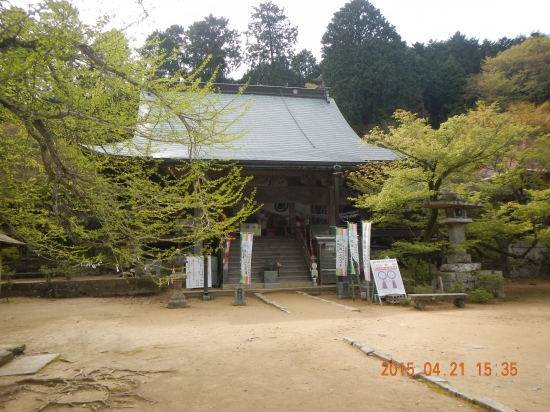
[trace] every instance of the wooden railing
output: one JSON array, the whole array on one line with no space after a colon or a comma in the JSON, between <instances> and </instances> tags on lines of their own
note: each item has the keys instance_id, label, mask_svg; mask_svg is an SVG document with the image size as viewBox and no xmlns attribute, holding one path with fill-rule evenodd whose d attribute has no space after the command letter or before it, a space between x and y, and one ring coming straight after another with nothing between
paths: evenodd
<instances>
[{"instance_id":1,"label":"wooden railing","mask_svg":"<svg viewBox=\"0 0 550 412\"><path fill-rule=\"evenodd\" d=\"M297 237L301 246L302 252L305 260L308 267L308 270L311 270L312 257L314 256L307 243L306 230L307 230L305 226L299 226L297 232ZM311 232L310 235L311 237Z\"/></svg>"}]
</instances>

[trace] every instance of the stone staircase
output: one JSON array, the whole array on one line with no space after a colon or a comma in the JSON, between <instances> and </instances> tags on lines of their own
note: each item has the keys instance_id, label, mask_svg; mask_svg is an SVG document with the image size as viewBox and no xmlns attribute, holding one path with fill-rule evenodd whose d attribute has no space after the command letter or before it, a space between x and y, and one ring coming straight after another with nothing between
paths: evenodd
<instances>
[{"instance_id":1,"label":"stone staircase","mask_svg":"<svg viewBox=\"0 0 550 412\"><path fill-rule=\"evenodd\" d=\"M297 238L293 236L255 236L253 240L251 272L252 274L252 285L247 286L262 288L264 285L264 273L266 262L276 262L280 263L278 282L280 287L290 287L311 286L312 282L308 266L306 262L299 242ZM224 285L224 289L233 287L239 284L240 278L240 241L232 241L229 256L228 282Z\"/></svg>"}]
</instances>

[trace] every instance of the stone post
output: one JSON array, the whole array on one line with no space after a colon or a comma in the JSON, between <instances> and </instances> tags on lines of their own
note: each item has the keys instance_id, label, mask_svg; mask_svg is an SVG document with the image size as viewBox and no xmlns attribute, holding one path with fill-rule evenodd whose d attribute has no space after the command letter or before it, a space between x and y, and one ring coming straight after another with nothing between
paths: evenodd
<instances>
[{"instance_id":1,"label":"stone post","mask_svg":"<svg viewBox=\"0 0 550 412\"><path fill-rule=\"evenodd\" d=\"M183 284L186 278L187 277L178 277L173 279L174 290L171 298L169 302L167 307L171 309L176 308L184 308L188 307L188 302L185 297L183 291Z\"/></svg>"}]
</instances>

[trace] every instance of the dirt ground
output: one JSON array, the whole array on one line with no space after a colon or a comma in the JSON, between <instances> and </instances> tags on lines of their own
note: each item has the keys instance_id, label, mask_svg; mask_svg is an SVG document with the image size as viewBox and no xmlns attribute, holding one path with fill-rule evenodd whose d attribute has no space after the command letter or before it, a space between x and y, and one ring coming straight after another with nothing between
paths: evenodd
<instances>
[{"instance_id":1,"label":"dirt ground","mask_svg":"<svg viewBox=\"0 0 550 412\"><path fill-rule=\"evenodd\" d=\"M411 361L420 366L439 363L441 377L445 376L454 387L477 397L486 397L519 411L550 411L550 282L536 285L515 285L508 288L507 299L485 305L468 304L460 310L449 303L430 305L422 312L411 307L368 305L365 301L339 300L332 292L323 292L318 297L361 309L354 312L292 292L263 293L267 298L288 309L288 314L247 294L247 306L232 306L233 296L219 296L207 302L191 297L189 309L165 309L170 293L146 297L84 298L57 300L14 298L0 303L0 343L26 343L26 354L61 353L61 357L32 377L50 381L13 383L26 377L0 377L0 408L7 411L70 410L69 403L83 410L102 411L130 408L137 411L326 411L377 410L432 411L475 410L470 404L445 394L421 381L404 376L381 376L383 369L380 359L366 355L342 340L345 336L404 361ZM449 377L452 362L464 363L464 376ZM515 363L517 376L504 376L504 362ZM492 376L483 376L484 362L491 362ZM482 363L482 377L476 365Z\"/></svg>"}]
</instances>

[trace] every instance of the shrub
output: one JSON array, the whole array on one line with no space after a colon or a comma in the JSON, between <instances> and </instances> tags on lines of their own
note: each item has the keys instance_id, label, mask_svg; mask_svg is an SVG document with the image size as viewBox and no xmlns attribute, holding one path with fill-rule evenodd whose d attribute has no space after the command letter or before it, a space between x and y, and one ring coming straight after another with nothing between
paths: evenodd
<instances>
[{"instance_id":1,"label":"shrub","mask_svg":"<svg viewBox=\"0 0 550 412\"><path fill-rule=\"evenodd\" d=\"M429 281L429 265L426 261L412 257L404 257L398 260L405 268L405 272L409 275L407 276L411 278L417 283L423 283Z\"/></svg>"},{"instance_id":2,"label":"shrub","mask_svg":"<svg viewBox=\"0 0 550 412\"><path fill-rule=\"evenodd\" d=\"M499 294L503 292L503 285L508 283L508 279L506 279L500 275L492 274L483 274L479 275L476 275L476 284L478 289L482 289L490 293L495 297L499 296Z\"/></svg>"},{"instance_id":3,"label":"shrub","mask_svg":"<svg viewBox=\"0 0 550 412\"><path fill-rule=\"evenodd\" d=\"M411 302L411 299L409 298L403 298L400 300L400 304L403 306L410 306Z\"/></svg>"},{"instance_id":4,"label":"shrub","mask_svg":"<svg viewBox=\"0 0 550 412\"><path fill-rule=\"evenodd\" d=\"M62 262L56 267L51 268L46 265L42 265L40 268L40 271L43 275L47 282L53 277L58 276L64 276L67 280L71 279L74 272L74 269L70 263L66 262Z\"/></svg>"},{"instance_id":5,"label":"shrub","mask_svg":"<svg viewBox=\"0 0 550 412\"><path fill-rule=\"evenodd\" d=\"M402 279L404 286L409 286L413 287L416 286L416 281L414 279L407 277L403 277Z\"/></svg>"},{"instance_id":6,"label":"shrub","mask_svg":"<svg viewBox=\"0 0 550 412\"><path fill-rule=\"evenodd\" d=\"M403 277L402 279L405 290L408 293L414 293L414 289L417 285L415 280L411 278L407 277Z\"/></svg>"},{"instance_id":7,"label":"shrub","mask_svg":"<svg viewBox=\"0 0 550 412\"><path fill-rule=\"evenodd\" d=\"M454 281L450 290L451 293L460 293L464 291L464 282L460 280L455 280L457 281Z\"/></svg>"},{"instance_id":8,"label":"shrub","mask_svg":"<svg viewBox=\"0 0 550 412\"><path fill-rule=\"evenodd\" d=\"M434 293L436 292L436 288L432 286L428 285L422 285L420 286L416 286L414 289L414 293L417 294L427 294Z\"/></svg>"},{"instance_id":9,"label":"shrub","mask_svg":"<svg viewBox=\"0 0 550 412\"><path fill-rule=\"evenodd\" d=\"M487 303L492 300L494 296L490 293L480 288L475 290L468 293L468 299L470 302L477 303Z\"/></svg>"}]
</instances>

